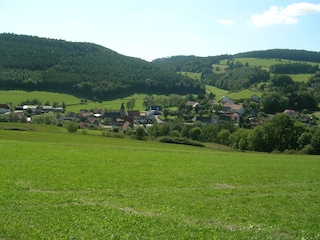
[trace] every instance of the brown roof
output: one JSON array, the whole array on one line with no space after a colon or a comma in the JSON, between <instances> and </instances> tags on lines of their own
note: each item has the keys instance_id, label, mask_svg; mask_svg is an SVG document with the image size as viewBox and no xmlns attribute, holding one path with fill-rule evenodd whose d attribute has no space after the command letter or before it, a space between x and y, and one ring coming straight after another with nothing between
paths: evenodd
<instances>
[{"instance_id":1,"label":"brown roof","mask_svg":"<svg viewBox=\"0 0 320 240\"><path fill-rule=\"evenodd\" d=\"M129 110L127 111L128 115L128 116L132 116L132 117L136 116L136 117L140 116L140 111L136 110Z\"/></svg>"},{"instance_id":2,"label":"brown roof","mask_svg":"<svg viewBox=\"0 0 320 240\"><path fill-rule=\"evenodd\" d=\"M234 104L226 103L224 105L225 107L229 107L231 109L237 110L241 110L243 106L238 104Z\"/></svg>"}]
</instances>

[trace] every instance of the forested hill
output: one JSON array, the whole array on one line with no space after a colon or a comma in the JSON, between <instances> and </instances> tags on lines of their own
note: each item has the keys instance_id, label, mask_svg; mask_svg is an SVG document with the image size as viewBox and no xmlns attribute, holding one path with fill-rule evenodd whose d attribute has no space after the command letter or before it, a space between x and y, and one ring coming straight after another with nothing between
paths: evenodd
<instances>
[{"instance_id":1,"label":"forested hill","mask_svg":"<svg viewBox=\"0 0 320 240\"><path fill-rule=\"evenodd\" d=\"M315 62L320 63L320 52L316 52L301 50L279 49L270 49L272 50L253 51L241 53L231 55L225 54L227 55L211 56L206 57L188 56L171 56L173 57L155 59L153 62L165 68L177 71L196 72L208 73L211 72L212 64L217 64L221 60L236 58L251 58L274 59L284 59L296 61L307 62Z\"/></svg>"},{"instance_id":2,"label":"forested hill","mask_svg":"<svg viewBox=\"0 0 320 240\"><path fill-rule=\"evenodd\" d=\"M37 90L58 91L84 95L88 97L95 97L99 99L105 99L124 94L144 92L155 93L200 93L204 92L204 86L198 82L186 77L164 69L154 64L140 59L124 56L104 47L90 43L77 43L22 35L8 34L0 34L0 88L5 89L16 89Z\"/></svg>"},{"instance_id":3,"label":"forested hill","mask_svg":"<svg viewBox=\"0 0 320 240\"><path fill-rule=\"evenodd\" d=\"M279 49L270 49L272 50L256 51L255 51L240 53L233 55L233 57L238 58L262 58L269 59L267 58L276 59L284 59L296 61L309 62L315 62L320 63L320 52L309 51L303 50L280 49Z\"/></svg>"}]
</instances>

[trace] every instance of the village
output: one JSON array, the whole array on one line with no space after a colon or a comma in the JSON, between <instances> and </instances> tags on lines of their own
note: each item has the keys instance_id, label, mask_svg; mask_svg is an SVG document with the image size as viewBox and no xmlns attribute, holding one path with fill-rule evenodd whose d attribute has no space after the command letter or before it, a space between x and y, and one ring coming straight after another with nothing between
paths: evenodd
<instances>
[{"instance_id":1,"label":"village","mask_svg":"<svg viewBox=\"0 0 320 240\"><path fill-rule=\"evenodd\" d=\"M121 131L129 128L133 129L137 125L147 126L151 124L155 121L159 124L164 124L163 110L162 106L154 105L145 111L133 110L126 110L123 102L118 110L89 109L84 108L77 112L66 111L63 107L36 105L24 105L12 107L8 104L0 104L0 121L15 121L31 123L38 117L50 113L55 119L58 124L68 121L72 121L77 122L80 129L90 128L91 129L106 128L113 129L115 128ZM233 123L236 126L243 126L247 128L252 128L258 125L271 116L263 113L257 108L251 108L247 111L242 104L237 104L231 99L226 96L222 96L218 103L220 107L219 110L214 111L204 116L196 113L189 123L201 122L204 125L216 125L220 123L227 122ZM283 112L309 125L311 124L313 118L304 117L298 112L288 109ZM200 103L196 101L186 101L185 106L194 111L197 108L199 108ZM253 95L250 100L256 103L260 102L259 96ZM170 111L167 115L172 113Z\"/></svg>"}]
</instances>

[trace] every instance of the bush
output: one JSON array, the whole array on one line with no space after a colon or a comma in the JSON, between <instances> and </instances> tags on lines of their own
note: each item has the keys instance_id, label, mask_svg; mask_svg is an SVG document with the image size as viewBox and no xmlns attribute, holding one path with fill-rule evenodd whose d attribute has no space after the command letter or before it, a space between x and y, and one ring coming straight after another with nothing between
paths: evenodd
<instances>
[{"instance_id":1,"label":"bush","mask_svg":"<svg viewBox=\"0 0 320 240\"><path fill-rule=\"evenodd\" d=\"M146 132L144 127L140 126L138 126L135 131L135 136L137 140L145 140Z\"/></svg>"},{"instance_id":2,"label":"bush","mask_svg":"<svg viewBox=\"0 0 320 240\"><path fill-rule=\"evenodd\" d=\"M167 143L182 144L188 145L201 147L205 147L205 145L199 142L191 140L187 138L175 137L170 137L164 136L166 137L161 137L159 140L159 142Z\"/></svg>"},{"instance_id":3,"label":"bush","mask_svg":"<svg viewBox=\"0 0 320 240\"><path fill-rule=\"evenodd\" d=\"M73 133L77 132L78 128L78 122L77 122L71 121L73 122L69 122L67 126L67 130L69 133Z\"/></svg>"}]
</instances>

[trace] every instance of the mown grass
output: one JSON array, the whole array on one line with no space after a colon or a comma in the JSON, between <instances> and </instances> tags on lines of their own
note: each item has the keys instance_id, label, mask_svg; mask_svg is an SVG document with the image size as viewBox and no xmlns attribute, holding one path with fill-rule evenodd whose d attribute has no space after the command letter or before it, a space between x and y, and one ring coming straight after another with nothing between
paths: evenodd
<instances>
[{"instance_id":1,"label":"mown grass","mask_svg":"<svg viewBox=\"0 0 320 240\"><path fill-rule=\"evenodd\" d=\"M216 99L218 100L225 95L228 95L229 91L227 90L225 90L218 88L214 86L208 85L206 85L206 92L209 93L211 92L215 94L216 95Z\"/></svg>"},{"instance_id":2,"label":"mown grass","mask_svg":"<svg viewBox=\"0 0 320 240\"><path fill-rule=\"evenodd\" d=\"M316 239L320 237L320 187L320 163L317 157L311 156L268 154L236 152L135 140L110 138L99 136L66 133L62 131L54 132L48 129L34 127L33 131L0 130L0 239L303 239Z\"/></svg>"},{"instance_id":3,"label":"mown grass","mask_svg":"<svg viewBox=\"0 0 320 240\"><path fill-rule=\"evenodd\" d=\"M227 95L232 99L238 100L241 99L249 99L252 97L250 96L257 95L259 97L263 96L262 95L262 92L259 92L248 89L243 90L238 92L233 92Z\"/></svg>"},{"instance_id":4,"label":"mown grass","mask_svg":"<svg viewBox=\"0 0 320 240\"><path fill-rule=\"evenodd\" d=\"M291 77L294 81L299 82L303 82L307 83L309 79L314 75L311 74L290 74Z\"/></svg>"},{"instance_id":5,"label":"mown grass","mask_svg":"<svg viewBox=\"0 0 320 240\"><path fill-rule=\"evenodd\" d=\"M36 99L44 105L48 100L50 104L52 104L57 101L61 106L63 102L65 102L67 111L79 112L80 109L92 109L97 108L109 110L119 110L122 103L127 104L125 103L131 99L135 99L135 110L145 110L142 104L146 94L136 94L132 95L122 98L118 98L113 100L107 101L98 101L86 100L85 104L81 104L81 99L74 96L73 95L57 93L42 91L29 91L31 92L20 90L0 90L0 103L9 103L13 106L19 105L23 101Z\"/></svg>"},{"instance_id":6,"label":"mown grass","mask_svg":"<svg viewBox=\"0 0 320 240\"><path fill-rule=\"evenodd\" d=\"M45 104L48 100L50 104L57 102L61 105L63 101L67 104L80 104L80 99L72 95L51 92L41 91L34 91L12 90L0 90L0 102L3 103L10 103L14 106L18 105L22 102L26 101L27 100L31 100L36 99Z\"/></svg>"},{"instance_id":7,"label":"mown grass","mask_svg":"<svg viewBox=\"0 0 320 240\"><path fill-rule=\"evenodd\" d=\"M187 76L191 78L196 80L200 80L201 78L201 73L186 72L178 72L182 75Z\"/></svg>"}]
</instances>

